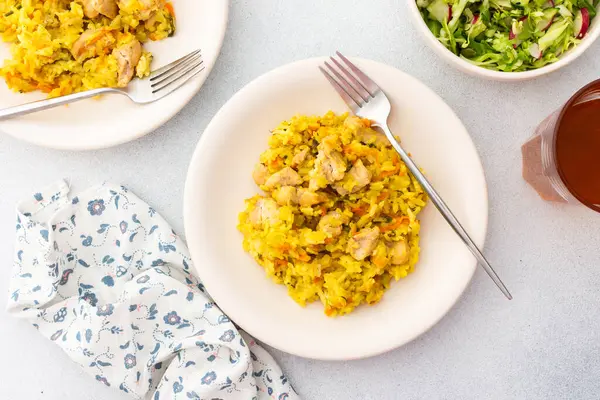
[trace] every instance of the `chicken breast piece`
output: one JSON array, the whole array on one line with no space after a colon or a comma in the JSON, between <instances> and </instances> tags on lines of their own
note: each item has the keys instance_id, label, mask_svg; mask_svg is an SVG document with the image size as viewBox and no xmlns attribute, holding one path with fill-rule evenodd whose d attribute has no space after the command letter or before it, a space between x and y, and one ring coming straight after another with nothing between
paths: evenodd
<instances>
[{"instance_id":1,"label":"chicken breast piece","mask_svg":"<svg viewBox=\"0 0 600 400\"><path fill-rule=\"evenodd\" d=\"M344 177L346 168L346 164L341 153L334 151L330 153L324 153L321 164L322 171L329 184L340 180Z\"/></svg>"},{"instance_id":2,"label":"chicken breast piece","mask_svg":"<svg viewBox=\"0 0 600 400\"><path fill-rule=\"evenodd\" d=\"M83 3L83 9L84 15L88 18L92 19L97 17L100 13L94 8L93 1L91 0L84 0Z\"/></svg>"},{"instance_id":3,"label":"chicken breast piece","mask_svg":"<svg viewBox=\"0 0 600 400\"><path fill-rule=\"evenodd\" d=\"M118 70L118 76L117 83L119 87L126 87L133 77L137 65L142 54L142 48L140 43L136 38L134 40L115 49L112 54L114 55L117 60Z\"/></svg>"},{"instance_id":4,"label":"chicken breast piece","mask_svg":"<svg viewBox=\"0 0 600 400\"><path fill-rule=\"evenodd\" d=\"M357 192L362 189L366 186L371 182L372 175L370 171L364 166L363 162L359 159L353 166L340 183L334 186L335 190L341 195L345 195L349 193L353 193Z\"/></svg>"},{"instance_id":5,"label":"chicken breast piece","mask_svg":"<svg viewBox=\"0 0 600 400\"><path fill-rule=\"evenodd\" d=\"M101 14L113 20L119 13L119 9L115 0L83 0L84 15L89 18L95 18Z\"/></svg>"},{"instance_id":6,"label":"chicken breast piece","mask_svg":"<svg viewBox=\"0 0 600 400\"><path fill-rule=\"evenodd\" d=\"M376 247L380 232L378 226L373 228L365 228L360 231L349 240L347 250L355 260L361 261L372 254Z\"/></svg>"},{"instance_id":7,"label":"chicken breast piece","mask_svg":"<svg viewBox=\"0 0 600 400\"><path fill-rule=\"evenodd\" d=\"M266 223L273 224L278 221L278 208L277 204L274 199L268 198L262 198L256 201L255 208L250 212L249 216L250 222L256 226L262 226Z\"/></svg>"},{"instance_id":8,"label":"chicken breast piece","mask_svg":"<svg viewBox=\"0 0 600 400\"><path fill-rule=\"evenodd\" d=\"M98 33L98 31L89 29L82 33L78 39L74 42L72 47L71 52L74 58L79 59L87 52L91 49L88 48L88 42L94 35Z\"/></svg>"},{"instance_id":9,"label":"chicken breast piece","mask_svg":"<svg viewBox=\"0 0 600 400\"><path fill-rule=\"evenodd\" d=\"M297 188L293 186L282 186L273 190L272 195L279 205L299 205L302 207L309 207L325 201L327 197L321 194L312 192L308 189L300 187Z\"/></svg>"},{"instance_id":10,"label":"chicken breast piece","mask_svg":"<svg viewBox=\"0 0 600 400\"><path fill-rule=\"evenodd\" d=\"M119 0L119 7L129 12L138 16L140 20L145 21L149 19L155 11L159 10L163 8L165 4L165 0Z\"/></svg>"},{"instance_id":11,"label":"chicken breast piece","mask_svg":"<svg viewBox=\"0 0 600 400\"><path fill-rule=\"evenodd\" d=\"M292 159L292 165L297 166L303 163L307 156L308 152L308 148L301 150L299 153L295 154L293 158Z\"/></svg>"},{"instance_id":12,"label":"chicken breast piece","mask_svg":"<svg viewBox=\"0 0 600 400\"><path fill-rule=\"evenodd\" d=\"M361 118L354 115L349 115L343 123L345 127L350 129L353 132L355 132L365 128L365 124L364 124L362 119Z\"/></svg>"},{"instance_id":13,"label":"chicken breast piece","mask_svg":"<svg viewBox=\"0 0 600 400\"><path fill-rule=\"evenodd\" d=\"M366 144L373 144L386 146L390 144L385 134L376 131L366 126L364 122L358 117L354 116L350 116L344 121L344 125L349 128L360 141Z\"/></svg>"},{"instance_id":14,"label":"chicken breast piece","mask_svg":"<svg viewBox=\"0 0 600 400\"><path fill-rule=\"evenodd\" d=\"M266 188L269 190L279 186L294 186L299 185L303 182L302 179L298 173L290 167L286 167L281 170L270 176L267 180L265 184Z\"/></svg>"},{"instance_id":15,"label":"chicken breast piece","mask_svg":"<svg viewBox=\"0 0 600 400\"><path fill-rule=\"evenodd\" d=\"M292 186L283 186L273 191L272 196L276 201L279 205L284 206L288 205L297 204L297 191L296 187Z\"/></svg>"},{"instance_id":16,"label":"chicken breast piece","mask_svg":"<svg viewBox=\"0 0 600 400\"><path fill-rule=\"evenodd\" d=\"M114 35L107 29L100 28L98 29L89 29L82 33L78 39L73 44L71 48L71 53L75 59L80 61L89 58L97 56L99 53L99 49L103 49L112 45L115 41Z\"/></svg>"},{"instance_id":17,"label":"chicken breast piece","mask_svg":"<svg viewBox=\"0 0 600 400\"><path fill-rule=\"evenodd\" d=\"M400 265L406 263L409 259L409 247L405 239L397 242L386 242L386 244L390 250L391 262L395 265Z\"/></svg>"},{"instance_id":18,"label":"chicken breast piece","mask_svg":"<svg viewBox=\"0 0 600 400\"><path fill-rule=\"evenodd\" d=\"M357 135L358 139L362 142L366 144L370 144L374 143L378 146L391 146L390 142L384 134L376 131L372 129L364 129Z\"/></svg>"},{"instance_id":19,"label":"chicken breast piece","mask_svg":"<svg viewBox=\"0 0 600 400\"><path fill-rule=\"evenodd\" d=\"M342 232L342 225L349 222L349 218L345 215L338 211L331 211L322 217L319 222L317 226L317 230L324 232L332 237L338 237Z\"/></svg>"},{"instance_id":20,"label":"chicken breast piece","mask_svg":"<svg viewBox=\"0 0 600 400\"><path fill-rule=\"evenodd\" d=\"M317 204L321 203L327 200L327 197L321 194L317 193L305 188L297 188L297 196L296 200L298 204L302 207L310 207Z\"/></svg>"},{"instance_id":21,"label":"chicken breast piece","mask_svg":"<svg viewBox=\"0 0 600 400\"><path fill-rule=\"evenodd\" d=\"M254 180L257 185L263 185L266 183L268 176L268 171L267 167L263 164L262 163L258 163L255 167L252 175Z\"/></svg>"},{"instance_id":22,"label":"chicken breast piece","mask_svg":"<svg viewBox=\"0 0 600 400\"><path fill-rule=\"evenodd\" d=\"M329 184L336 182L344 178L346 168L346 164L342 155L339 151L335 150L335 145L336 139L332 136L324 138L318 148L318 152L314 168L311 173L310 189L315 190L325 187Z\"/></svg>"}]
</instances>

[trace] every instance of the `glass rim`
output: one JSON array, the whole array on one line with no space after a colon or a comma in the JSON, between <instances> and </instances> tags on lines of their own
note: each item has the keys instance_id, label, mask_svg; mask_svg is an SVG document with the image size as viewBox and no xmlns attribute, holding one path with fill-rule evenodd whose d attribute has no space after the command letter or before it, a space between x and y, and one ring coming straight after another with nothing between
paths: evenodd
<instances>
[{"instance_id":1,"label":"glass rim","mask_svg":"<svg viewBox=\"0 0 600 400\"><path fill-rule=\"evenodd\" d=\"M597 86L600 90L600 79L597 79L587 84L580 89L573 95L569 99L562 107L554 127L552 147L553 145L552 153L558 174L562 182L568 191L583 205L597 212L600 212L600 205L593 205L587 204L579 194L568 184L565 176L558 162L556 147L559 131L563 118L566 113L574 104L578 100L592 87Z\"/></svg>"}]
</instances>

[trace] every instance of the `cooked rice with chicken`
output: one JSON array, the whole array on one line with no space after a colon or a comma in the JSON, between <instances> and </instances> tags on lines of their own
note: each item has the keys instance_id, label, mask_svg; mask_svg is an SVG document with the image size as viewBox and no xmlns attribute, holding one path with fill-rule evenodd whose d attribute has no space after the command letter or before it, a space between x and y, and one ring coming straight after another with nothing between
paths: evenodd
<instances>
[{"instance_id":1,"label":"cooked rice with chicken","mask_svg":"<svg viewBox=\"0 0 600 400\"><path fill-rule=\"evenodd\" d=\"M265 193L246 200L245 210L239 214L239 229L243 234L243 246L275 282L286 285L290 296L301 305L320 300L328 316L345 315L362 303L375 304L380 300L393 279L398 280L412 272L419 257L419 237L420 223L417 217L427 201L426 194L407 169L384 135L371 129L369 121L345 114L338 116L331 112L321 117L298 116L280 124L269 139L269 148L262 153L253 173L254 181Z\"/></svg>"},{"instance_id":2,"label":"cooked rice with chicken","mask_svg":"<svg viewBox=\"0 0 600 400\"><path fill-rule=\"evenodd\" d=\"M173 34L175 29L174 11L172 5L164 0L0 0L0 34L3 40L11 44L11 59L5 60L0 73L12 90L22 92L40 90L54 97L85 90L103 87L124 87L136 76L141 78L149 75L152 55L143 49L142 44L149 40L161 40Z\"/></svg>"}]
</instances>

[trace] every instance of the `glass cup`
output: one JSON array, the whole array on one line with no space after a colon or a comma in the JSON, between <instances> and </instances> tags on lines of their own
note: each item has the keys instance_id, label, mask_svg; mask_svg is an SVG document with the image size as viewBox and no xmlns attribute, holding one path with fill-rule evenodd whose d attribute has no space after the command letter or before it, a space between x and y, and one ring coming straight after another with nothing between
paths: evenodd
<instances>
[{"instance_id":1,"label":"glass cup","mask_svg":"<svg viewBox=\"0 0 600 400\"><path fill-rule=\"evenodd\" d=\"M566 104L546 118L536 129L534 135L522 146L523 168L523 179L535 189L542 199L549 201L583 205L600 213L600 200L597 205L582 198L567 180L557 160L557 138L566 113L575 107L594 100L594 111L600 115L600 80L596 80L579 90L576 94L572 96ZM589 131L593 134L600 134L600 126ZM597 179L600 180L600 170L597 170ZM564 135L565 131L560 133Z\"/></svg>"}]
</instances>

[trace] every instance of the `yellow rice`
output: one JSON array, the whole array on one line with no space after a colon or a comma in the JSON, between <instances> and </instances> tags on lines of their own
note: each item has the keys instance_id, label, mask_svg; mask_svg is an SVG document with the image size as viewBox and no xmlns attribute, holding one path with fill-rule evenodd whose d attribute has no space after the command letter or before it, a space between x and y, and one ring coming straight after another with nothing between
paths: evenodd
<instances>
[{"instance_id":1,"label":"yellow rice","mask_svg":"<svg viewBox=\"0 0 600 400\"><path fill-rule=\"evenodd\" d=\"M346 178L335 184L318 183L323 186L314 192L325 201L308 207L288 202L278 202L274 217L256 222L257 204L264 204L279 196L278 190L255 178L265 194L246 199L244 211L240 213L238 229L243 233L243 247L276 283L286 285L290 296L302 306L320 299L328 316L345 315L362 303L375 304L380 300L393 279L398 280L413 272L419 257L419 237L420 223L417 217L427 201L426 195L388 142L372 130L368 121L329 112L323 116L298 116L283 122L273 130L268 149L261 154L258 168L269 177L287 167L292 167L303 180L296 187L306 191L315 175L317 158L325 138L342 155L348 170L360 160L372 176L370 183L355 193L340 195L333 187L340 182L350 191L355 183ZM367 258L358 261L349 252L349 243L358 233L376 227L380 231L375 249ZM343 216L337 223L341 228L341 234L331 235L319 229L321 218L336 210ZM390 248L402 240L408 249L405 262L394 264ZM294 161L295 156L307 149L307 157L297 166Z\"/></svg>"},{"instance_id":2,"label":"yellow rice","mask_svg":"<svg viewBox=\"0 0 600 400\"><path fill-rule=\"evenodd\" d=\"M161 0L121 0L117 2L119 9L114 20L102 15L92 19L84 16L83 0L0 0L0 35L4 41L10 43L11 59L5 60L0 70L0 75L6 80L8 87L15 91L24 92L40 90L54 97L95 88L117 86L117 61L111 52L116 48L135 39L142 43L148 40L160 40L174 34L174 15L172 5ZM84 59L76 60L71 53L73 45L85 30L95 29L99 33L90 39L98 49L98 55ZM134 73L139 77L147 76L150 72L151 53L143 51Z\"/></svg>"}]
</instances>

